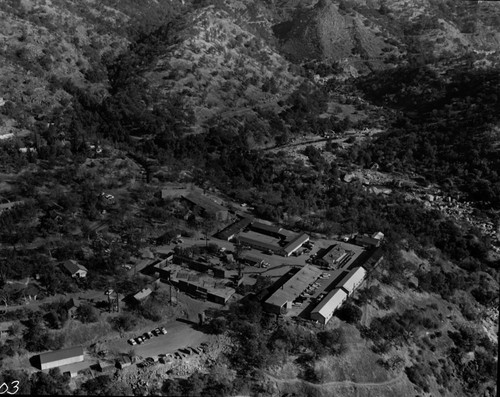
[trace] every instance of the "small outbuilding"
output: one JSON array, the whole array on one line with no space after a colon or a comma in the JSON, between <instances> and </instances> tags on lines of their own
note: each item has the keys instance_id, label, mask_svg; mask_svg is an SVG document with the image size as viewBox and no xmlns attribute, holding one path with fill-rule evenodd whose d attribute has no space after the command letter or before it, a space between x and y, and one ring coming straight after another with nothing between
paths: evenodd
<instances>
[{"instance_id":1,"label":"small outbuilding","mask_svg":"<svg viewBox=\"0 0 500 397\"><path fill-rule=\"evenodd\" d=\"M68 274L72 277L77 278L85 278L88 272L87 268L82 265L80 265L77 261L73 260L68 260L62 263L62 269Z\"/></svg>"}]
</instances>

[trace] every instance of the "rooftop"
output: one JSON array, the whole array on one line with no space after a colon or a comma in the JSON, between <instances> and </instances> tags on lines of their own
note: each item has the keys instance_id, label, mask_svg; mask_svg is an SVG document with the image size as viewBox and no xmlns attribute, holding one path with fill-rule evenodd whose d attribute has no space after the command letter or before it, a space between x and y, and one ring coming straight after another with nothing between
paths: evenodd
<instances>
[{"instance_id":1,"label":"rooftop","mask_svg":"<svg viewBox=\"0 0 500 397\"><path fill-rule=\"evenodd\" d=\"M288 243L284 248L285 252L289 253L290 252L294 251L297 247L299 247L303 244L309 240L309 236L304 233L300 233L302 234L299 234Z\"/></svg>"},{"instance_id":2,"label":"rooftop","mask_svg":"<svg viewBox=\"0 0 500 397\"><path fill-rule=\"evenodd\" d=\"M281 227L270 224L265 223L261 221L254 221L251 226L253 229L274 233L279 233L282 229Z\"/></svg>"},{"instance_id":3,"label":"rooftop","mask_svg":"<svg viewBox=\"0 0 500 397\"><path fill-rule=\"evenodd\" d=\"M307 265L302 268L279 288L279 289L266 300L266 303L269 304L281 307L287 302L293 301L295 299L313 282L318 278L321 273L319 269Z\"/></svg>"},{"instance_id":4,"label":"rooftop","mask_svg":"<svg viewBox=\"0 0 500 397\"><path fill-rule=\"evenodd\" d=\"M336 288L331 291L326 296L312 311L312 314L316 312L326 317L334 310L338 307L343 300L347 297L347 293L343 290L338 288Z\"/></svg>"},{"instance_id":5,"label":"rooftop","mask_svg":"<svg viewBox=\"0 0 500 397\"><path fill-rule=\"evenodd\" d=\"M218 204L214 201L208 197L196 192L190 192L190 193L182 195L183 198L196 205L202 208L206 211L210 213L216 213L220 211L227 211L226 208Z\"/></svg>"},{"instance_id":6,"label":"rooftop","mask_svg":"<svg viewBox=\"0 0 500 397\"><path fill-rule=\"evenodd\" d=\"M223 230L219 233L220 238L225 239L227 239L239 232L245 228L252 223L253 219L253 218L249 217L245 217L232 224Z\"/></svg>"},{"instance_id":7,"label":"rooftop","mask_svg":"<svg viewBox=\"0 0 500 397\"><path fill-rule=\"evenodd\" d=\"M73 260L68 260L64 262L63 265L66 270L72 274L74 274L78 271L80 270L87 271L87 268L82 265L80 265L77 261Z\"/></svg>"},{"instance_id":8,"label":"rooftop","mask_svg":"<svg viewBox=\"0 0 500 397\"><path fill-rule=\"evenodd\" d=\"M242 254L242 259L255 263L259 263L263 261L263 259L259 257L250 255L248 254L244 254L243 256Z\"/></svg>"},{"instance_id":9,"label":"rooftop","mask_svg":"<svg viewBox=\"0 0 500 397\"><path fill-rule=\"evenodd\" d=\"M357 243L366 244L370 245L377 246L380 244L380 240L375 238L363 235L357 235L355 238L355 242Z\"/></svg>"},{"instance_id":10,"label":"rooftop","mask_svg":"<svg viewBox=\"0 0 500 397\"><path fill-rule=\"evenodd\" d=\"M217 280L212 277L207 275L203 273L192 270L185 271L177 271L173 270L171 274L171 279L174 283L179 280L182 280L192 285L205 289L207 293L225 298L226 300L232 296L236 291L232 288L227 286L228 281L224 279L220 280Z\"/></svg>"},{"instance_id":11,"label":"rooftop","mask_svg":"<svg viewBox=\"0 0 500 397\"><path fill-rule=\"evenodd\" d=\"M342 246L341 244L336 244L331 246L317 259L323 259L330 262L334 262L336 261L346 253L346 251Z\"/></svg>"},{"instance_id":12,"label":"rooftop","mask_svg":"<svg viewBox=\"0 0 500 397\"><path fill-rule=\"evenodd\" d=\"M243 243L247 242L250 243L256 243L260 245L274 250L281 247L279 246L280 239L276 238L253 231L244 232L238 235L238 239Z\"/></svg>"},{"instance_id":13,"label":"rooftop","mask_svg":"<svg viewBox=\"0 0 500 397\"><path fill-rule=\"evenodd\" d=\"M50 352L40 354L40 363L43 364L56 361L65 359L79 356L84 355L83 347L79 346L78 347L74 347L66 349Z\"/></svg>"},{"instance_id":14,"label":"rooftop","mask_svg":"<svg viewBox=\"0 0 500 397\"><path fill-rule=\"evenodd\" d=\"M364 278L366 274L366 270L362 267L358 267L353 269L338 283L337 287L346 289L349 293L353 292L355 284L360 281Z\"/></svg>"},{"instance_id":15,"label":"rooftop","mask_svg":"<svg viewBox=\"0 0 500 397\"><path fill-rule=\"evenodd\" d=\"M142 300L148 297L152 292L153 291L149 288L144 288L132 296L137 300Z\"/></svg>"}]
</instances>

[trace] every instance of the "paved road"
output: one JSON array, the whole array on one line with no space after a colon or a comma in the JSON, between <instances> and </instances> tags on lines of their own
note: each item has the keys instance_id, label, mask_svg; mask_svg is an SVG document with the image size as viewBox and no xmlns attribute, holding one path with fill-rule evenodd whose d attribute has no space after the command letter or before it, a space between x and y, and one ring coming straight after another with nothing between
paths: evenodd
<instances>
[{"instance_id":1,"label":"paved road","mask_svg":"<svg viewBox=\"0 0 500 397\"><path fill-rule=\"evenodd\" d=\"M176 320L167 324L165 327L169 333L154 337L146 341L140 345L131 346L125 338L114 341L107 344L107 348L111 350L115 350L119 352L127 353L133 348L137 355L144 357L151 357L163 354L172 353L181 348L189 346L196 347L201 343L209 339L209 335L203 333L193 328L193 326L185 322Z\"/></svg>"}]
</instances>

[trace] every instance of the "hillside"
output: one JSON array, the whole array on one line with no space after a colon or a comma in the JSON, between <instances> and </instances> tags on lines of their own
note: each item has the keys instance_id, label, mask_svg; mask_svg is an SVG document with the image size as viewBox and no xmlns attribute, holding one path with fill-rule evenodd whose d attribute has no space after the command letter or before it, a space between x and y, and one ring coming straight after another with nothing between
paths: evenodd
<instances>
[{"instance_id":1,"label":"hillside","mask_svg":"<svg viewBox=\"0 0 500 397\"><path fill-rule=\"evenodd\" d=\"M390 67L412 55L424 56L433 58L438 57L451 58L471 53L480 54L485 57L496 52L496 56L489 58L498 62L498 51L499 37L498 26L500 10L487 2L469 2L461 3L435 0L409 1L343 1L321 1L312 6L300 8L280 22L274 25L273 29L280 43L281 50L294 60L315 59L333 61L343 60L361 71Z\"/></svg>"},{"instance_id":2,"label":"hillside","mask_svg":"<svg viewBox=\"0 0 500 397\"><path fill-rule=\"evenodd\" d=\"M140 5L133 1L122 1L118 2L111 0L97 2L89 0L80 1L6 0L0 3L0 95L3 104L0 119L0 135L32 131L37 120L47 120L50 113L56 109L66 109L70 107L74 94L69 87L76 86L100 100L106 96L108 87L106 63L125 49L144 24L151 28L162 21L164 16L176 8L174 3L168 0L144 2Z\"/></svg>"},{"instance_id":3,"label":"hillside","mask_svg":"<svg viewBox=\"0 0 500 397\"><path fill-rule=\"evenodd\" d=\"M267 110L279 113L282 108L277 102L285 99L303 81L302 77L296 75L290 70L292 65L276 52L260 38L239 26L227 12L210 7L196 12L190 17L190 25L181 34L184 40L168 49L166 54L159 56L144 75L151 88L157 91L160 97L167 95L180 95L185 107L193 109L198 129L209 119L218 115L224 119L238 115L255 116L257 110Z\"/></svg>"},{"instance_id":4,"label":"hillside","mask_svg":"<svg viewBox=\"0 0 500 397\"><path fill-rule=\"evenodd\" d=\"M493 396L496 392L500 247L500 9L487 2L435 0L0 0L0 293L1 309L0 384L23 378L21 394L141 395L384 396ZM324 257L334 246L356 271L367 270L358 287L322 326L309 314L346 273ZM43 351L71 347L79 344L99 364L71 379L56 372L38 372L28 360ZM316 265L319 276L281 306L266 307L267 295L282 289L287 270ZM250 249L240 240L221 240L221 234L243 227L248 216L268 222L262 242ZM281 255L284 245L296 235L309 240L287 257ZM231 288L231 294L207 303L209 285ZM125 371L114 368L115 359L135 361ZM109 300L111 289L125 298L116 308ZM190 271L209 268L210 283ZM64 265L71 260L83 266L76 275ZM114 374L102 372L106 357ZM189 280L198 283L196 288L181 289ZM186 193L199 192L203 205ZM174 269L165 268L175 252ZM168 335L155 328L165 325Z\"/></svg>"}]
</instances>

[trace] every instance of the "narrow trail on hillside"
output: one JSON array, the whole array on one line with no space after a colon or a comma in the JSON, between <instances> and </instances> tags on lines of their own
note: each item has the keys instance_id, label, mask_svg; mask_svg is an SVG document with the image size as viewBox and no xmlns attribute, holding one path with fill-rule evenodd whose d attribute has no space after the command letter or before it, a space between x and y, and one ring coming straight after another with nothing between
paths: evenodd
<instances>
[{"instance_id":1,"label":"narrow trail on hillside","mask_svg":"<svg viewBox=\"0 0 500 397\"><path fill-rule=\"evenodd\" d=\"M404 380L405 373L403 372L399 373L395 378L382 382L367 382L341 381L333 381L321 383L313 383L302 379L296 378L283 379L277 378L270 374L266 372L264 373L268 378L276 383L278 389L280 391L279 384L288 383L302 383L315 388L329 390L333 389L338 386L371 387L385 387L394 385Z\"/></svg>"}]
</instances>

